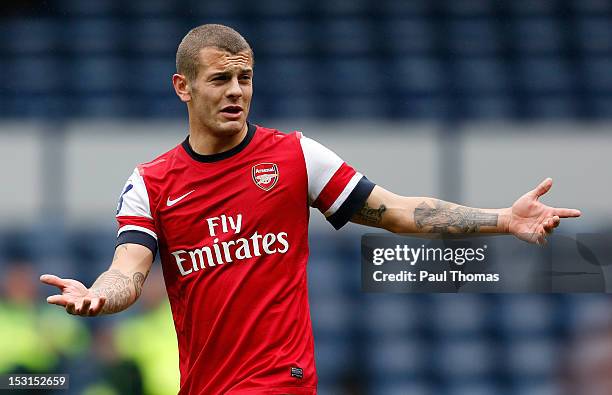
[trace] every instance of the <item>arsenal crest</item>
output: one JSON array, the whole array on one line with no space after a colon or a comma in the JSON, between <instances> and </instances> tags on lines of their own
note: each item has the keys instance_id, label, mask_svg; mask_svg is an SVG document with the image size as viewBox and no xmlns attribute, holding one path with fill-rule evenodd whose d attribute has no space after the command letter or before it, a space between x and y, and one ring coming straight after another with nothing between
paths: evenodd
<instances>
[{"instance_id":1,"label":"arsenal crest","mask_svg":"<svg viewBox=\"0 0 612 395\"><path fill-rule=\"evenodd\" d=\"M260 163L252 167L252 178L254 182L257 186L265 191L271 190L276 184L278 180L279 176L278 168L276 164L272 163Z\"/></svg>"}]
</instances>

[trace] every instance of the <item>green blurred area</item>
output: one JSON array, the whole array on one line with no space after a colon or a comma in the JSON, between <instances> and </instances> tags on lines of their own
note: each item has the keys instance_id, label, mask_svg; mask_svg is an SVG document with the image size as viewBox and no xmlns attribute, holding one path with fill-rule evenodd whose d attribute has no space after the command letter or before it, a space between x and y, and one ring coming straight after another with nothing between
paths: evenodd
<instances>
[{"instance_id":1,"label":"green blurred area","mask_svg":"<svg viewBox=\"0 0 612 395\"><path fill-rule=\"evenodd\" d=\"M113 316L89 318L68 315L62 307L44 304L44 296L39 295L38 274L32 265L27 262L19 262L7 267L2 278L2 295L0 302L0 374L13 373L70 373L70 394L101 395L161 395L177 393L179 389L178 348L170 308L159 273L154 269L139 301L127 311Z\"/></svg>"}]
</instances>

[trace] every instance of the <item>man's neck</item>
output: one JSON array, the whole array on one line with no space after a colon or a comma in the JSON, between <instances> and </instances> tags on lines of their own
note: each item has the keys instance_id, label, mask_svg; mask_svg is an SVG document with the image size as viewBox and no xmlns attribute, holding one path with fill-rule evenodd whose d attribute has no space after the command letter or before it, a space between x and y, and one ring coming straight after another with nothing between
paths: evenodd
<instances>
[{"instance_id":1,"label":"man's neck","mask_svg":"<svg viewBox=\"0 0 612 395\"><path fill-rule=\"evenodd\" d=\"M193 151L201 155L209 155L221 153L229 150L240 144L246 136L248 129L248 125L246 122L243 129L239 132L233 135L217 135L202 127L197 127L191 123L189 130L189 143Z\"/></svg>"}]
</instances>

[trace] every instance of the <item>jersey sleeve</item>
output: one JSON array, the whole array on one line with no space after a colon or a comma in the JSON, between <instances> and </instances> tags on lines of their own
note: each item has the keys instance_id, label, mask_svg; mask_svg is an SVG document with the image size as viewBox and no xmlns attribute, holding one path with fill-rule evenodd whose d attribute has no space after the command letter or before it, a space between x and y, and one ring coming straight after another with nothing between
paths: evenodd
<instances>
[{"instance_id":1,"label":"jersey sleeve","mask_svg":"<svg viewBox=\"0 0 612 395\"><path fill-rule=\"evenodd\" d=\"M373 189L375 185L362 174L346 163L332 151L315 141L298 133L305 160L308 178L308 192L309 204L322 212L335 229L339 229L347 223L353 215L363 206Z\"/></svg>"},{"instance_id":2,"label":"jersey sleeve","mask_svg":"<svg viewBox=\"0 0 612 395\"><path fill-rule=\"evenodd\" d=\"M119 198L117 209L116 218L118 223L117 246L122 244L133 243L142 245L152 250L155 257L157 249L157 235L154 220L151 212L149 195L143 178L138 168L136 168L126 183Z\"/></svg>"}]
</instances>

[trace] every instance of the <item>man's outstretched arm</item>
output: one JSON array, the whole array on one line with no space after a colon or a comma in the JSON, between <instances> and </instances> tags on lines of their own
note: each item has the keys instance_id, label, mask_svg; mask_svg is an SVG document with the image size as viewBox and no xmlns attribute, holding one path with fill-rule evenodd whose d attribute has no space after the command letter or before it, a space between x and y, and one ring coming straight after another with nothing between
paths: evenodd
<instances>
[{"instance_id":1,"label":"man's outstretched arm","mask_svg":"<svg viewBox=\"0 0 612 395\"><path fill-rule=\"evenodd\" d=\"M117 246L113 260L108 270L101 274L90 288L85 287L81 282L71 279L63 279L54 275L46 274L41 276L40 280L46 284L60 288L61 294L53 295L47 298L48 303L63 306L69 314L88 316L93 316L101 314L111 314L124 310L136 301L141 294L143 285L153 263L153 254L150 249L141 245L128 243Z\"/></svg>"},{"instance_id":2,"label":"man's outstretched arm","mask_svg":"<svg viewBox=\"0 0 612 395\"><path fill-rule=\"evenodd\" d=\"M375 187L361 210L352 217L352 222L386 229L395 233L485 233L512 234L523 240L544 245L546 236L560 223L560 218L577 217L581 214L579 210L549 207L539 201L539 197L549 191L552 185L552 179L548 178L541 183L533 190L520 197L511 207L500 209L483 209L467 207L432 198L422 197L405 197L394 194L380 187Z\"/></svg>"}]
</instances>

